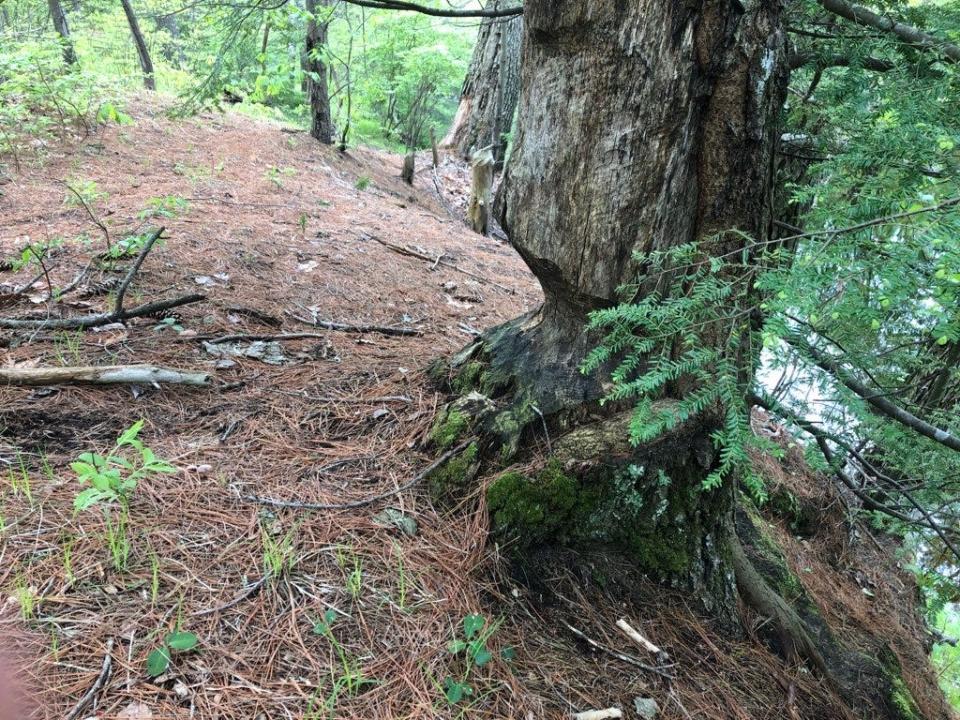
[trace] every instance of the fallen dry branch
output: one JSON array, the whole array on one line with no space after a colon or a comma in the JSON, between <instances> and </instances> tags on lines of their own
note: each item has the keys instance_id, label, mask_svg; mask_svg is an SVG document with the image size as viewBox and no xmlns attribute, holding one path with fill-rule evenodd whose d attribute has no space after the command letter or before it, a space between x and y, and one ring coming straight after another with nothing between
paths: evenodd
<instances>
[{"instance_id":1,"label":"fallen dry branch","mask_svg":"<svg viewBox=\"0 0 960 720\"><path fill-rule=\"evenodd\" d=\"M192 613L191 617L200 617L227 610L237 605L258 591L271 577L270 573L266 573L258 580L248 585L232 600L220 606L209 608Z\"/></svg>"},{"instance_id":2,"label":"fallen dry branch","mask_svg":"<svg viewBox=\"0 0 960 720\"><path fill-rule=\"evenodd\" d=\"M281 342L308 339L327 339L328 335L319 333L285 333L283 334L245 334L180 336L173 339L177 342L204 341L214 345L235 342L248 342L271 341Z\"/></svg>"},{"instance_id":3,"label":"fallen dry branch","mask_svg":"<svg viewBox=\"0 0 960 720\"><path fill-rule=\"evenodd\" d=\"M212 383L210 375L205 373L185 372L148 365L128 365L124 366L92 366L45 368L0 368L0 385L28 387L59 385L155 384L179 384L195 386L208 386Z\"/></svg>"},{"instance_id":4,"label":"fallen dry branch","mask_svg":"<svg viewBox=\"0 0 960 720\"><path fill-rule=\"evenodd\" d=\"M439 264L468 276L479 281L493 286L501 290L510 294L516 294L516 290L505 286L478 274L462 268L451 262L443 260L442 255L437 258L433 258L405 247L393 244L367 233L361 233L361 237L373 240L393 251L399 254L420 259L430 263L434 265Z\"/></svg>"},{"instance_id":5,"label":"fallen dry branch","mask_svg":"<svg viewBox=\"0 0 960 720\"><path fill-rule=\"evenodd\" d=\"M131 309L118 312L114 311L70 318L18 319L0 318L0 328L7 329L72 329L77 330L98 327L139 317L149 316L163 311L206 300L206 296L202 294L190 294L181 297L142 304Z\"/></svg>"},{"instance_id":6,"label":"fallen dry branch","mask_svg":"<svg viewBox=\"0 0 960 720\"><path fill-rule=\"evenodd\" d=\"M26 319L0 318L0 328L9 329L86 329L124 321L137 317L152 315L163 311L204 300L206 295L198 294L191 294L168 300L157 301L140 305L128 310L123 307L124 298L131 283L155 243L161 236L165 228L161 227L149 237L118 287L113 311L70 318L30 318Z\"/></svg>"},{"instance_id":7,"label":"fallen dry branch","mask_svg":"<svg viewBox=\"0 0 960 720\"><path fill-rule=\"evenodd\" d=\"M661 668L644 663L634 657L612 649L591 638L575 627L564 621L564 626L572 633L592 647L613 657L634 666L659 675L667 679L671 679L674 677Z\"/></svg>"},{"instance_id":8,"label":"fallen dry branch","mask_svg":"<svg viewBox=\"0 0 960 720\"><path fill-rule=\"evenodd\" d=\"M343 510L364 507L394 496L417 485L435 470L469 446L476 438L470 438L442 455L408 482L389 491L370 497L355 501L334 504L308 503L297 501L291 501L259 496L242 496L243 500L273 507L277 507L302 510Z\"/></svg>"},{"instance_id":9,"label":"fallen dry branch","mask_svg":"<svg viewBox=\"0 0 960 720\"><path fill-rule=\"evenodd\" d=\"M312 326L325 328L329 330L363 334L370 333L375 333L392 336L422 336L424 331L417 329L392 326L368 325L351 324L319 319L308 319L292 314L290 316L299 322Z\"/></svg>"},{"instance_id":10,"label":"fallen dry branch","mask_svg":"<svg viewBox=\"0 0 960 720\"><path fill-rule=\"evenodd\" d=\"M615 625L620 629L632 640L644 649L662 660L667 660L669 656L666 652L651 642L629 624L625 618L620 618Z\"/></svg>"},{"instance_id":11,"label":"fallen dry branch","mask_svg":"<svg viewBox=\"0 0 960 720\"><path fill-rule=\"evenodd\" d=\"M114 639L110 638L107 642L107 645L100 672L91 687L80 699L72 709L65 717L65 720L74 720L78 717L84 709L104 687L110 676L112 669L112 652L114 645Z\"/></svg>"}]
</instances>

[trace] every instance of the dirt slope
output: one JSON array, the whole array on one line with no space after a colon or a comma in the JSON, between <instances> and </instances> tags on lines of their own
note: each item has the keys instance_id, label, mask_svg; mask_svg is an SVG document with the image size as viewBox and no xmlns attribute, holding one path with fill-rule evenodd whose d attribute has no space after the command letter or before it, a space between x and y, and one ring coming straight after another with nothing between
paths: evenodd
<instances>
[{"instance_id":1,"label":"dirt slope","mask_svg":"<svg viewBox=\"0 0 960 720\"><path fill-rule=\"evenodd\" d=\"M146 362L215 373L216 388L62 388L58 392L0 389L0 473L9 471L2 489L1 630L28 656L41 718L62 718L91 686L96 698L78 717L321 718L561 717L572 711L617 704L631 710L634 696L655 697L665 717L843 717L825 686L802 669L788 668L754 640L722 641L673 594L631 579L629 567L579 556L541 570L564 600L545 601L486 544L483 501L440 513L421 486L361 508L317 511L273 507L248 499L249 495L331 505L360 500L395 490L433 459L420 449L441 398L422 374L431 358L460 349L470 333L516 315L539 302L539 289L515 253L501 241L472 234L447 213L463 192L459 169L450 164L440 175L451 196L441 204L429 169L419 172L414 190L399 182L400 158L360 149L345 156L277 126L228 113L172 123L153 105L134 105L135 123L60 149L0 188L0 255L8 256L32 241L63 237L50 259L53 284L64 286L104 247L105 239L83 209L66 203L65 178L76 187L93 180L104 194L91 208L117 241L146 222L167 227L165 243L149 255L131 290L133 303L201 291L207 299L178 310L179 333L155 317L89 333L0 331L0 363L7 366ZM84 451L108 451L115 437L138 419L145 419L143 441L180 471L141 481L130 507L128 566L119 572L111 560L106 519L98 510L72 511L79 485L68 464ZM913 604L881 596L878 616L858 587L856 557L840 570L822 568L835 591L807 589L842 623L851 610L837 586L857 599L852 622L864 626L895 613L886 631L925 717L947 716L924 661ZM671 652L673 683L588 645L571 627L619 653L640 654L613 625L623 615ZM95 268L53 311L67 316L109 307L109 289L129 260ZM250 356L219 357L199 336L314 332L319 336L266 347L271 364ZM487 618L493 661L472 669L446 648L472 612ZM199 649L174 656L171 669L153 681L144 672L148 655L176 627L199 636ZM295 317L418 329L421 335L358 334L310 328ZM784 533L790 560L802 579L810 543ZM909 577L871 557L874 588L895 573L904 593L912 592ZM48 307L23 296L0 311L19 318ZM473 690L453 707L443 696L447 676ZM0 273L0 282L19 286L35 272ZM158 197L172 217L141 218ZM111 643L112 671L100 687L95 683ZM430 262L394 251L374 238L434 259ZM285 567L264 580L270 559ZM330 632L314 626L330 610ZM28 295L44 300L42 281ZM407 527L392 525L386 508Z\"/></svg>"}]
</instances>

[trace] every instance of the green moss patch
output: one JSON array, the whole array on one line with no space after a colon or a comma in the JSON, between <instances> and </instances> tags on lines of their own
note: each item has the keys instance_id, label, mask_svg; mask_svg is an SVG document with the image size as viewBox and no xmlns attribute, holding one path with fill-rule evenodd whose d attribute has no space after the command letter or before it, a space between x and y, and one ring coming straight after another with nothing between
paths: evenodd
<instances>
[{"instance_id":1,"label":"green moss patch","mask_svg":"<svg viewBox=\"0 0 960 720\"><path fill-rule=\"evenodd\" d=\"M468 416L461 411L449 407L440 413L430 432L430 440L434 445L443 450L449 449L469 430L470 420Z\"/></svg>"}]
</instances>

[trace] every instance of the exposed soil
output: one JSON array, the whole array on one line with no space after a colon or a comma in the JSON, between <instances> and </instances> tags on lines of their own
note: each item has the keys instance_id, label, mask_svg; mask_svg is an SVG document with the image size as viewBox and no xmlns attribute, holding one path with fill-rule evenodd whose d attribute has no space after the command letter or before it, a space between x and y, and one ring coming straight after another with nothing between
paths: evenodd
<instances>
[{"instance_id":1,"label":"exposed soil","mask_svg":"<svg viewBox=\"0 0 960 720\"><path fill-rule=\"evenodd\" d=\"M115 242L146 223L166 226L165 243L151 252L131 288L129 304L203 291L207 300L180 308L171 328L158 317L88 332L0 332L4 366L147 363L215 373L216 387L0 389L0 472L8 473L2 493L1 632L20 632L38 702L35 717L62 718L96 681L110 640L113 672L80 717L319 718L563 717L571 712L617 705L631 711L634 696L655 697L663 718L844 718L827 686L801 668L788 668L755 639L722 640L674 594L632 578L629 567L581 556L545 559L541 571L557 595L546 600L509 569L487 537L482 493L456 510L439 511L421 485L361 508L321 511L270 507L249 496L328 504L356 502L398 488L434 459L422 446L438 406L445 401L423 377L428 361L461 348L473 333L517 315L540 302L539 287L509 244L472 234L459 219L466 181L463 167L449 159L438 175L446 196L440 201L426 152L412 189L399 182L400 157L361 149L344 155L276 125L229 113L170 122L156 104L134 105L134 123L53 151L43 164L13 176L0 199L0 256L12 255L31 241L63 237L64 247L51 258L53 284L64 287L106 243L83 209L66 203L65 179L94 181L108 196L92 206ZM947 717L925 663L913 603L899 600L914 587L883 550L861 556L864 540L839 564L826 562L840 528L816 542L797 539L778 526L799 575L830 619L888 633L926 717ZM102 512L72 510L79 486L68 464L85 450L108 451L117 433L144 418L143 441L180 471L143 480L131 501L129 566L119 573L111 562ZM99 266L59 303L47 306L43 280L0 315L79 314L110 308L109 280L120 277L129 259ZM462 678L465 663L446 649L471 612L502 623L488 642L496 658L465 680L474 692L454 708L444 698L444 678ZM308 332L321 337L280 342L281 365L246 356L216 357L199 336ZM614 627L622 616L671 653L673 682L590 647L565 622L608 648L651 662ZM146 656L176 627L198 634L199 650L174 656L171 669L155 680L145 674ZM360 334L312 328L298 319L314 316L321 320L419 330L421 335ZM189 208L173 217L139 218L153 198L182 197ZM288 539L288 570L265 579L264 554ZM408 535L379 515L388 507L417 522L416 534ZM0 272L0 281L15 288L37 272ZM329 609L336 645L313 628ZM400 254L376 239L434 260ZM510 663L498 656L508 646L517 650ZM865 571L874 597L861 592Z\"/></svg>"}]
</instances>

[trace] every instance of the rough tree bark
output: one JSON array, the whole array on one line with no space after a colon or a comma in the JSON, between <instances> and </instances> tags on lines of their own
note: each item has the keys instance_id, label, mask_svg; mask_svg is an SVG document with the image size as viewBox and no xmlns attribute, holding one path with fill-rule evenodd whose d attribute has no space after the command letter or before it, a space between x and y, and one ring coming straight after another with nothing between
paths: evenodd
<instances>
[{"instance_id":1,"label":"rough tree bark","mask_svg":"<svg viewBox=\"0 0 960 720\"><path fill-rule=\"evenodd\" d=\"M155 83L154 68L145 39L140 29L138 21L130 0L121 0L122 6L128 22L137 52L140 65L143 73L144 83L144 87L149 90L155 90Z\"/></svg>"},{"instance_id":2,"label":"rough tree bark","mask_svg":"<svg viewBox=\"0 0 960 720\"><path fill-rule=\"evenodd\" d=\"M323 59L323 53L327 43L328 27L328 10L329 0L306 0L306 9L309 14L304 60L304 69L307 73L307 89L311 111L311 136L325 144L332 144L334 135L328 88L327 69Z\"/></svg>"},{"instance_id":3,"label":"rough tree bark","mask_svg":"<svg viewBox=\"0 0 960 720\"><path fill-rule=\"evenodd\" d=\"M779 0L689 3L649 0L626 4L613 0L529 0L525 3L522 89L517 137L498 202L498 215L513 244L542 285L546 302L537 310L492 330L452 360L458 388L479 387L491 401L478 416L485 444L474 451L480 457L510 458L532 434L553 436L554 455L566 453L561 470L570 477L541 476L528 482L494 483L488 496L495 530L525 516L515 506L535 488L555 488L548 502L553 534L568 540L579 533L626 547L649 574L667 583L688 588L716 615L734 622L737 609L730 552L734 490L730 485L707 493L701 484L717 462L711 438L719 418L703 417L649 447L626 448L628 408L598 407L604 377L580 374L580 364L598 340L584 332L589 311L617 303L617 287L634 280L641 269L633 255L712 238L710 250L722 254L742 247L742 235L724 232L735 229L761 241L771 236L772 181L778 114L785 96L787 69ZM629 517L619 508L625 487L635 500ZM557 483L571 503L555 504ZM444 419L459 416L453 406Z\"/></svg>"},{"instance_id":4,"label":"rough tree bark","mask_svg":"<svg viewBox=\"0 0 960 720\"><path fill-rule=\"evenodd\" d=\"M441 144L452 149L464 159L469 159L473 151L492 144L495 161L502 164L507 146L504 136L509 133L520 90L520 61L523 26L522 15L510 18L486 18L480 27L474 51L461 92L460 103L452 125ZM500 0L494 0L493 10L500 6Z\"/></svg>"},{"instance_id":5,"label":"rough tree bark","mask_svg":"<svg viewBox=\"0 0 960 720\"><path fill-rule=\"evenodd\" d=\"M55 30L59 34L63 48L63 55L65 63L69 66L75 65L77 60L70 33L67 17L60 1L61 0L48 0L48 5L51 17Z\"/></svg>"}]
</instances>

